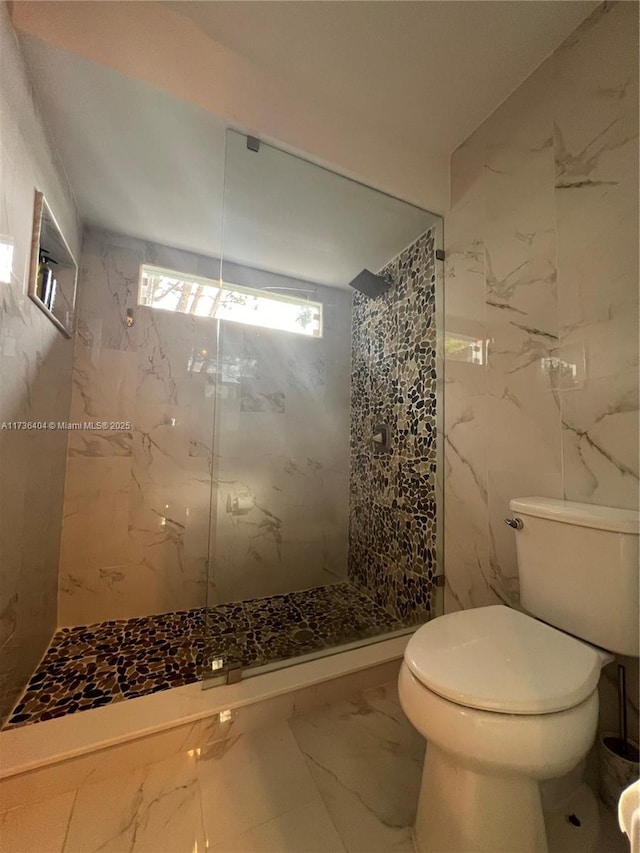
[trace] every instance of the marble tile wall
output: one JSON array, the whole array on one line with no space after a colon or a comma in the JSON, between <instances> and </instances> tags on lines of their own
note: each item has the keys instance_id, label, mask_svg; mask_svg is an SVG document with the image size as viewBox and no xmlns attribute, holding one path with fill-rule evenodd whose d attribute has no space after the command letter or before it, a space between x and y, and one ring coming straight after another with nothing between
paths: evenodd
<instances>
[{"instance_id":1,"label":"marble tile wall","mask_svg":"<svg viewBox=\"0 0 640 853\"><path fill-rule=\"evenodd\" d=\"M310 298L323 303L323 337L317 338L230 323L221 325L219 353L220 371L216 418L215 470L216 486L216 529L212 552L216 603L290 592L344 580L347 572L351 294L341 290L311 286ZM235 499L246 508L232 509Z\"/></svg>"},{"instance_id":2,"label":"marble tile wall","mask_svg":"<svg viewBox=\"0 0 640 853\"><path fill-rule=\"evenodd\" d=\"M503 522L511 497L535 494L620 507L638 507L638 23L635 3L603 4L566 40L451 157L452 206L446 220L445 451L445 518L446 610L454 610L506 601L517 605L519 596L514 538Z\"/></svg>"},{"instance_id":3,"label":"marble tile wall","mask_svg":"<svg viewBox=\"0 0 640 853\"><path fill-rule=\"evenodd\" d=\"M35 189L43 191L76 257L80 248L80 232L75 204L41 122L5 3L0 1L0 423L66 421L69 414L73 346L27 296L27 287ZM58 562L67 441L65 431L49 430L19 431L0 428L0 690L0 721L6 715L36 666L56 628Z\"/></svg>"},{"instance_id":4,"label":"marble tile wall","mask_svg":"<svg viewBox=\"0 0 640 853\"><path fill-rule=\"evenodd\" d=\"M433 607L433 578L436 572L437 449L436 372L436 309L435 228L430 229L380 272L391 277L391 289L373 301L358 293L354 299L352 361L349 578L399 619L416 622L425 620ZM384 423L390 427L390 453L373 451L372 438L375 424Z\"/></svg>"},{"instance_id":5,"label":"marble tile wall","mask_svg":"<svg viewBox=\"0 0 640 853\"><path fill-rule=\"evenodd\" d=\"M217 325L215 321L137 306L139 267L143 262L216 278L215 261L115 234L88 229L84 236L80 278L81 295L70 416L71 422L106 422L114 428L70 432L60 556L59 626L69 626L200 607L206 603L206 594ZM128 308L134 310L135 324L130 328L123 322Z\"/></svg>"}]
</instances>

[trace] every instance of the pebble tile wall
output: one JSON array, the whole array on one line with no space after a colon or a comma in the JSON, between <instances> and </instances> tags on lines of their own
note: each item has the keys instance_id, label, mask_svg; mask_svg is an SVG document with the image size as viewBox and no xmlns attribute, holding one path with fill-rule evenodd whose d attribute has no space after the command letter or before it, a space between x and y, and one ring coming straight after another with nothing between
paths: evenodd
<instances>
[{"instance_id":1,"label":"pebble tile wall","mask_svg":"<svg viewBox=\"0 0 640 853\"><path fill-rule=\"evenodd\" d=\"M427 620L433 604L433 579L435 574L436 506L436 322L434 229L428 230L379 273L390 278L391 288L375 300L358 293L354 294L352 362L349 579L404 623L413 624ZM390 452L381 454L373 448L372 439L375 425L384 423L390 427Z\"/></svg>"}]
</instances>

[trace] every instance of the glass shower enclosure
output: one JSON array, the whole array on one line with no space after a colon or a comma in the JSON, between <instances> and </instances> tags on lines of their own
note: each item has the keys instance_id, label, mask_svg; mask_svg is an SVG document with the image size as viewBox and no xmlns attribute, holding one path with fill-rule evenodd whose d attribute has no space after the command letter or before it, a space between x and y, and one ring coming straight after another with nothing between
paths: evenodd
<instances>
[{"instance_id":1,"label":"glass shower enclosure","mask_svg":"<svg viewBox=\"0 0 640 853\"><path fill-rule=\"evenodd\" d=\"M443 246L440 217L250 137L228 130L226 148L220 302L216 340L211 511L208 563L204 685L211 685L408 632L441 611L442 552L440 546L441 475L440 418L442 263L435 254Z\"/></svg>"},{"instance_id":2,"label":"glass shower enclosure","mask_svg":"<svg viewBox=\"0 0 640 853\"><path fill-rule=\"evenodd\" d=\"M20 627L4 645L0 722L10 728L30 725L201 681L206 685L323 655L411 630L440 611L441 548L441 378L442 223L439 217L266 143L229 130L221 117L89 61L79 74L73 55L28 38L22 45L36 95L78 202L79 277L75 340L32 341L35 365L46 350L49 382L17 383L5 417L84 425L56 438L49 488L35 491L49 502L47 538L34 534L33 481L21 437L6 435L6 458L14 460L19 491L8 541L13 542L7 600L20 601ZM84 90L89 74L101 121L62 122ZM16 341L26 326L18 283L5 325ZM119 128L128 114L137 115L135 132L103 142L104 128ZM49 199L54 216L63 222L62 199Z\"/></svg>"}]
</instances>

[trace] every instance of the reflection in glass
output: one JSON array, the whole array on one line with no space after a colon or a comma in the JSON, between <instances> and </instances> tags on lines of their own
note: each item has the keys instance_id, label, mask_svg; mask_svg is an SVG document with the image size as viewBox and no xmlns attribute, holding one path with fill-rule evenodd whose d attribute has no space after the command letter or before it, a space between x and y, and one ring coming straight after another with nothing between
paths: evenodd
<instances>
[{"instance_id":1,"label":"reflection in glass","mask_svg":"<svg viewBox=\"0 0 640 853\"><path fill-rule=\"evenodd\" d=\"M487 344L489 343L484 339L479 339L465 335L447 332L444 343L445 357L451 360L460 361L480 365L485 364L486 360Z\"/></svg>"}]
</instances>

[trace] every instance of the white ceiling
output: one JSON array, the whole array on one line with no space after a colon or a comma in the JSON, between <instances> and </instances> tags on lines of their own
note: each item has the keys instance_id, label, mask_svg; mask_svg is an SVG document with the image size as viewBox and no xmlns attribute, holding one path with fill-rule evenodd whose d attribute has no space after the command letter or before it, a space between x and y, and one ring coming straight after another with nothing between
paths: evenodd
<instances>
[{"instance_id":1,"label":"white ceiling","mask_svg":"<svg viewBox=\"0 0 640 853\"><path fill-rule=\"evenodd\" d=\"M312 103L317 99L331 101L337 110L344 106L368 128L371 117L377 115L400 136L416 136L425 152L451 154L514 89L599 5L598 0L445 0L338 2L266 2L259 0L240 2L208 2L200 0L168 2L161 4L190 19L210 37L283 81L293 81Z\"/></svg>"},{"instance_id":2,"label":"white ceiling","mask_svg":"<svg viewBox=\"0 0 640 853\"><path fill-rule=\"evenodd\" d=\"M373 116L397 137L396 150L389 149L389 157L401 157L403 140L410 136L424 148L424 169L441 162L551 52L598 3L592 2L481 2L477 0L462 2L249 2L184 2L161 4L193 20L202 31L275 77L295 84L312 106L317 97L336 105L336 116L348 110L371 129ZM87 223L211 256L220 255L226 119L145 83L23 33L21 42L40 105ZM267 147L254 156L241 144L233 146L225 219L225 254L231 260L320 283L343 286L362 268L378 269L434 221L424 212Z\"/></svg>"},{"instance_id":3,"label":"white ceiling","mask_svg":"<svg viewBox=\"0 0 640 853\"><path fill-rule=\"evenodd\" d=\"M220 255L226 122L198 107L103 66L57 48L29 35L22 35L21 44L41 112L69 177L84 223L215 257Z\"/></svg>"},{"instance_id":4,"label":"white ceiling","mask_svg":"<svg viewBox=\"0 0 640 853\"><path fill-rule=\"evenodd\" d=\"M377 271L428 228L438 218L418 208L264 144L258 154L248 151L245 136L235 133L230 137L225 187L225 122L208 112L146 84L25 35L22 45L41 110L75 193L84 223L213 257L222 255L223 198L224 202L224 258L229 261L328 286L345 287L364 268Z\"/></svg>"}]
</instances>

